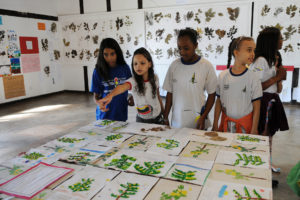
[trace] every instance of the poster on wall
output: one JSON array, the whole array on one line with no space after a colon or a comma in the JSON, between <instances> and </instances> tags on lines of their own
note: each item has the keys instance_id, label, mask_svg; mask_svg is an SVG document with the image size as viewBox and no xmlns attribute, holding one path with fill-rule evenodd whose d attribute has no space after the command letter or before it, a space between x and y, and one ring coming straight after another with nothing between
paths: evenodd
<instances>
[{"instance_id":1,"label":"poster on wall","mask_svg":"<svg viewBox=\"0 0 300 200\"><path fill-rule=\"evenodd\" d=\"M19 58L12 58L10 59L11 65L11 73L16 74L17 74L21 73L20 60Z\"/></svg>"},{"instance_id":2,"label":"poster on wall","mask_svg":"<svg viewBox=\"0 0 300 200\"><path fill-rule=\"evenodd\" d=\"M5 97L7 99L21 96L25 96L26 95L25 92L24 78L23 75L18 75L14 76L4 76L3 78L3 82Z\"/></svg>"},{"instance_id":3,"label":"poster on wall","mask_svg":"<svg viewBox=\"0 0 300 200\"><path fill-rule=\"evenodd\" d=\"M208 5L186 6L170 8L150 9L145 12L146 41L146 45L152 56L154 64L159 64L170 65L172 61L179 57L179 52L177 46L177 38L180 30L189 27L197 31L199 35L198 46L196 53L207 59L214 65L227 65L228 46L232 39L243 35L250 36L250 27L249 19L251 19L251 3L239 3L238 5L235 3L221 3L223 4Z\"/></svg>"},{"instance_id":4,"label":"poster on wall","mask_svg":"<svg viewBox=\"0 0 300 200\"><path fill-rule=\"evenodd\" d=\"M21 57L22 69L23 73L37 72L41 70L40 61L40 59L39 54L23 54Z\"/></svg>"},{"instance_id":5,"label":"poster on wall","mask_svg":"<svg viewBox=\"0 0 300 200\"><path fill-rule=\"evenodd\" d=\"M15 31L16 30L7 30L8 45L7 54L8 52L8 57L11 58L19 58L21 56L21 52L19 46L18 37Z\"/></svg>"},{"instance_id":6,"label":"poster on wall","mask_svg":"<svg viewBox=\"0 0 300 200\"><path fill-rule=\"evenodd\" d=\"M38 40L38 38L36 37L20 37L22 36L19 37L20 43L21 53L24 54L35 54L39 53Z\"/></svg>"},{"instance_id":7,"label":"poster on wall","mask_svg":"<svg viewBox=\"0 0 300 200\"><path fill-rule=\"evenodd\" d=\"M144 35L144 12L138 12L132 13L123 13L122 14L112 13L109 15L90 15L70 16L60 17L62 29L62 41L63 50L60 56L64 57L64 62L77 64L80 63L84 64L88 63L95 64L99 53L99 49L102 39L109 37L114 38L119 43L126 61L129 65L131 63L132 55L137 48L145 46Z\"/></svg>"},{"instance_id":8,"label":"poster on wall","mask_svg":"<svg viewBox=\"0 0 300 200\"><path fill-rule=\"evenodd\" d=\"M11 67L8 63L7 65L0 65L0 77L7 75L11 75Z\"/></svg>"},{"instance_id":9,"label":"poster on wall","mask_svg":"<svg viewBox=\"0 0 300 200\"><path fill-rule=\"evenodd\" d=\"M38 22L37 25L38 30L46 30L46 24L41 22Z\"/></svg>"},{"instance_id":10,"label":"poster on wall","mask_svg":"<svg viewBox=\"0 0 300 200\"><path fill-rule=\"evenodd\" d=\"M6 35L6 31L1 29L0 30L0 65L6 65L10 64L10 61L7 55L7 47L8 43Z\"/></svg>"}]
</instances>

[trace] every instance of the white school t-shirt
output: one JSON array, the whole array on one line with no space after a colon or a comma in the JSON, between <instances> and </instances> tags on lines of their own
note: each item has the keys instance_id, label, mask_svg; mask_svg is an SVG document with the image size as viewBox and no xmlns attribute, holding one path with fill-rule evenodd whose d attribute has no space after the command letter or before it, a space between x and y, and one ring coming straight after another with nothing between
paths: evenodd
<instances>
[{"instance_id":1,"label":"white school t-shirt","mask_svg":"<svg viewBox=\"0 0 300 200\"><path fill-rule=\"evenodd\" d=\"M157 89L159 86L159 81L157 75L155 75L155 80L157 88L156 89L156 94L155 98L153 98L152 93L152 89L151 85L149 81L145 81L145 95L142 95L137 92L137 83L133 76L125 82L130 84L130 89L132 92L132 94L136 108L138 113L137 114L138 116L144 119L153 119L157 117L161 112L161 107L157 94Z\"/></svg>"},{"instance_id":2,"label":"white school t-shirt","mask_svg":"<svg viewBox=\"0 0 300 200\"><path fill-rule=\"evenodd\" d=\"M215 71L211 63L203 58L199 58L199 60L194 63L190 64L184 64L180 58L174 61L169 68L163 85L163 89L173 94L172 107L172 119L171 123L172 127L179 128L183 127L196 128L197 122L196 118L200 116L201 108L205 105L206 97L204 93L206 91L209 95L215 92L217 83L217 79Z\"/></svg>"},{"instance_id":3,"label":"white school t-shirt","mask_svg":"<svg viewBox=\"0 0 300 200\"><path fill-rule=\"evenodd\" d=\"M270 68L268 63L267 60L263 57L258 57L255 62L251 64L251 70L253 70L257 75L261 81L261 83L262 83L266 81L275 76L276 76L276 71L275 66L273 66ZM277 84L275 83L262 92L275 93L277 92Z\"/></svg>"},{"instance_id":4,"label":"white school t-shirt","mask_svg":"<svg viewBox=\"0 0 300 200\"><path fill-rule=\"evenodd\" d=\"M219 96L221 101L222 106L225 110L226 115L232 118L237 119L241 118L247 115L253 111L253 107L252 102L262 97L262 88L261 83L255 73L247 69L242 73L238 75L232 73L232 68L226 70L221 72L218 78L218 83L216 91L217 96Z\"/></svg>"}]
</instances>

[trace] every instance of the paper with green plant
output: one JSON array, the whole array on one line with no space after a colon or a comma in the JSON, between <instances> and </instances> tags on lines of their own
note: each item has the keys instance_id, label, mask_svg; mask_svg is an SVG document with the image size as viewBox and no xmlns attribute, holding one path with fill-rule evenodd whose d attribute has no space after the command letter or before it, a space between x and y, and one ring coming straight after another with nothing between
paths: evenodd
<instances>
[{"instance_id":1,"label":"paper with green plant","mask_svg":"<svg viewBox=\"0 0 300 200\"><path fill-rule=\"evenodd\" d=\"M119 146L126 140L131 137L133 136L130 134L113 133L109 133L104 136L102 140L98 141L97 142L98 146L99 145L114 147Z\"/></svg>"},{"instance_id":2,"label":"paper with green plant","mask_svg":"<svg viewBox=\"0 0 300 200\"><path fill-rule=\"evenodd\" d=\"M125 148L132 149L136 150L145 151L152 145L153 145L155 141L159 140L159 138L155 137L139 135L135 135L133 136L124 142L122 143L121 148Z\"/></svg>"},{"instance_id":3,"label":"paper with green plant","mask_svg":"<svg viewBox=\"0 0 300 200\"><path fill-rule=\"evenodd\" d=\"M178 155L187 144L188 142L187 138L178 138L174 137L172 138L162 138L154 143L147 151L147 152L151 152L160 153L168 155Z\"/></svg>"},{"instance_id":4,"label":"paper with green plant","mask_svg":"<svg viewBox=\"0 0 300 200\"><path fill-rule=\"evenodd\" d=\"M200 195L199 199L208 200L214 199L231 200L240 200L244 199L255 200L261 199L259 200L271 200L272 198L272 188L260 187L259 186L242 184L232 183L221 181L212 180L208 179Z\"/></svg>"},{"instance_id":5,"label":"paper with green plant","mask_svg":"<svg viewBox=\"0 0 300 200\"><path fill-rule=\"evenodd\" d=\"M62 193L68 195L75 195L79 198L85 199L89 199L91 198L108 183L117 175L120 173L117 171L111 170L95 167L89 166L87 166L77 173L71 178L60 185L56 188L54 190L55 192Z\"/></svg>"},{"instance_id":6,"label":"paper with green plant","mask_svg":"<svg viewBox=\"0 0 300 200\"><path fill-rule=\"evenodd\" d=\"M207 160L214 161L220 148L220 146L211 144L196 142L191 141L184 149L180 154L180 157L188 157L200 160Z\"/></svg>"},{"instance_id":7,"label":"paper with green plant","mask_svg":"<svg viewBox=\"0 0 300 200\"><path fill-rule=\"evenodd\" d=\"M231 145L227 146L224 146L223 145L222 150L228 151L239 152L246 152L258 154L269 154L269 146L265 145L249 144L243 144L235 142L234 141Z\"/></svg>"},{"instance_id":8,"label":"paper with green plant","mask_svg":"<svg viewBox=\"0 0 300 200\"><path fill-rule=\"evenodd\" d=\"M169 180L165 179L160 179L158 182L145 199L146 200L158 199L165 200L197 200L200 192L201 190L201 186L191 184L182 182Z\"/></svg>"},{"instance_id":9,"label":"paper with green plant","mask_svg":"<svg viewBox=\"0 0 300 200\"><path fill-rule=\"evenodd\" d=\"M256 135L242 134L236 134L235 137L235 142L239 143L240 144L250 144L254 145L252 144L261 145L269 145L269 137L265 136Z\"/></svg>"},{"instance_id":10,"label":"paper with green plant","mask_svg":"<svg viewBox=\"0 0 300 200\"><path fill-rule=\"evenodd\" d=\"M202 160L202 161L191 158L180 157L168 172L168 173L165 178L169 178L175 180L179 180L184 182L188 182L199 185L203 185L205 180L209 173L213 165L213 161L206 161Z\"/></svg>"},{"instance_id":11,"label":"paper with green plant","mask_svg":"<svg viewBox=\"0 0 300 200\"><path fill-rule=\"evenodd\" d=\"M100 161L98 165L102 167L109 168L111 168L119 170L128 170L128 168L134 164L138 159L139 154L142 154L143 152L126 149L122 149L110 157L106 158L106 161L101 162Z\"/></svg>"},{"instance_id":12,"label":"paper with green plant","mask_svg":"<svg viewBox=\"0 0 300 200\"><path fill-rule=\"evenodd\" d=\"M64 146L65 147L69 147L73 148L74 147L79 148L86 145L94 140L90 140L88 136L77 131L66 135L62 136L61 137L51 141L45 144L44 146L51 147L60 146L60 147Z\"/></svg>"},{"instance_id":13,"label":"paper with green plant","mask_svg":"<svg viewBox=\"0 0 300 200\"><path fill-rule=\"evenodd\" d=\"M99 194L98 193L94 199L95 200L120 200L124 199L138 200L143 199L153 186L158 180L158 178L148 176L138 175L138 174L122 172L121 174L120 174L106 186L105 187Z\"/></svg>"},{"instance_id":14,"label":"paper with green plant","mask_svg":"<svg viewBox=\"0 0 300 200\"><path fill-rule=\"evenodd\" d=\"M216 180L228 182L237 183L249 185L253 185L257 186L270 188L271 187L271 183L272 177L271 170L267 169L256 169L240 167L227 165L217 164L215 164L208 178L214 180Z\"/></svg>"},{"instance_id":15,"label":"paper with green plant","mask_svg":"<svg viewBox=\"0 0 300 200\"><path fill-rule=\"evenodd\" d=\"M136 157L137 159L134 164L129 167L128 171L136 172L141 174L157 176L161 177L164 176L171 167L175 162L177 159L177 157L154 153L144 152L143 152Z\"/></svg>"},{"instance_id":16,"label":"paper with green plant","mask_svg":"<svg viewBox=\"0 0 300 200\"><path fill-rule=\"evenodd\" d=\"M221 150L218 154L215 162L217 163L224 164L228 164L234 166L239 166L253 168L263 168L268 169L270 165L270 162L269 155L258 154L245 152L246 153L242 152L238 153L239 152L225 151Z\"/></svg>"},{"instance_id":17,"label":"paper with green plant","mask_svg":"<svg viewBox=\"0 0 300 200\"><path fill-rule=\"evenodd\" d=\"M52 150L48 150L44 147L42 146L37 148L31 149L27 152L8 161L7 164L12 163L16 165L20 165L33 166L41 162L51 164L55 162L60 158L61 154Z\"/></svg>"}]
</instances>

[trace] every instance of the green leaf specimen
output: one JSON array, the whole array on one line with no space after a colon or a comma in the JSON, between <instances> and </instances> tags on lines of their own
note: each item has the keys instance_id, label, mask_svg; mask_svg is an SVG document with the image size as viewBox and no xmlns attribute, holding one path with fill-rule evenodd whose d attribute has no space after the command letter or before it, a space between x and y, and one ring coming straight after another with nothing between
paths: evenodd
<instances>
[{"instance_id":1,"label":"green leaf specimen","mask_svg":"<svg viewBox=\"0 0 300 200\"><path fill-rule=\"evenodd\" d=\"M108 141L116 140L121 138L124 136L120 134L114 134L116 135L111 135L106 137L105 139Z\"/></svg>"},{"instance_id":2,"label":"green leaf specimen","mask_svg":"<svg viewBox=\"0 0 300 200\"><path fill-rule=\"evenodd\" d=\"M129 168L133 162L129 162L132 161L136 161L136 158L128 156L124 154L122 154L120 159L111 159L113 160L109 163L104 165L105 166L114 166L121 169L125 170Z\"/></svg>"},{"instance_id":3,"label":"green leaf specimen","mask_svg":"<svg viewBox=\"0 0 300 200\"><path fill-rule=\"evenodd\" d=\"M40 158L41 157L46 157L42 154L37 152L32 152L34 153L27 154L26 153L23 157L30 160L36 160Z\"/></svg>"},{"instance_id":4,"label":"green leaf specimen","mask_svg":"<svg viewBox=\"0 0 300 200\"><path fill-rule=\"evenodd\" d=\"M119 194L117 194L111 193L111 196L117 198L114 200L119 200L120 198L129 199L130 197L130 196L134 195L138 192L139 186L139 184L137 183L126 183L126 185L124 184L120 184L120 185L122 188L118 190Z\"/></svg>"},{"instance_id":5,"label":"green leaf specimen","mask_svg":"<svg viewBox=\"0 0 300 200\"><path fill-rule=\"evenodd\" d=\"M160 172L160 170L157 170L164 167L165 162L164 161L158 162L156 161L152 163L150 162L144 162L145 167L142 166L138 164L135 164L134 167L136 170L142 174L146 175L155 174L159 174Z\"/></svg>"},{"instance_id":6,"label":"green leaf specimen","mask_svg":"<svg viewBox=\"0 0 300 200\"><path fill-rule=\"evenodd\" d=\"M174 168L176 169L172 172L171 176L179 180L183 180L182 181L186 180L190 181L192 180L196 180L195 173L197 171L189 171L185 172L181 170Z\"/></svg>"},{"instance_id":7,"label":"green leaf specimen","mask_svg":"<svg viewBox=\"0 0 300 200\"><path fill-rule=\"evenodd\" d=\"M238 158L235 162L234 165L234 166L239 165L242 160L244 162L243 166L248 166L248 164L254 165L257 166L264 164L265 162L262 161L260 156L251 156L253 155L247 156L246 154L242 154L242 155L238 153L236 153L236 154Z\"/></svg>"},{"instance_id":8,"label":"green leaf specimen","mask_svg":"<svg viewBox=\"0 0 300 200\"><path fill-rule=\"evenodd\" d=\"M71 189L74 192L83 191L87 191L89 190L91 186L90 186L94 180L95 179L89 179L91 178L85 179L84 178L80 180L82 181L80 182L78 182L73 185L68 186L70 190Z\"/></svg>"},{"instance_id":9,"label":"green leaf specimen","mask_svg":"<svg viewBox=\"0 0 300 200\"><path fill-rule=\"evenodd\" d=\"M169 150L175 148L179 146L179 142L175 140L171 139L166 139L166 143L157 143L157 147L159 147L164 148Z\"/></svg>"},{"instance_id":10,"label":"green leaf specimen","mask_svg":"<svg viewBox=\"0 0 300 200\"><path fill-rule=\"evenodd\" d=\"M166 194L164 191L161 195L160 200L178 200L182 198L180 197L185 197L187 196L187 192L188 191L184 190L184 185L180 185L176 188L178 189L173 190L170 194Z\"/></svg>"}]
</instances>

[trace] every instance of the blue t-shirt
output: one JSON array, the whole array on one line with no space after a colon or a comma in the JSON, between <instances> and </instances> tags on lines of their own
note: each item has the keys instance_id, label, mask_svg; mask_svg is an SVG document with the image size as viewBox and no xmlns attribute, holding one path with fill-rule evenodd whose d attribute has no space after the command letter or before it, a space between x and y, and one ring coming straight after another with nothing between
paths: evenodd
<instances>
[{"instance_id":1,"label":"blue t-shirt","mask_svg":"<svg viewBox=\"0 0 300 200\"><path fill-rule=\"evenodd\" d=\"M117 85L122 84L129 78L132 76L128 65L126 64L124 65L119 65L113 68L109 68L109 80L105 81L101 78L97 72L96 68L94 69L91 87L91 92L95 93L100 94L101 98L103 98L109 94ZM96 113L96 118L97 120L102 119L107 119L121 121L126 121L128 117L128 106L127 97L128 93L127 91L123 93L114 97L107 107L110 110L107 112L102 112L99 108L99 106L97 106Z\"/></svg>"}]
</instances>

